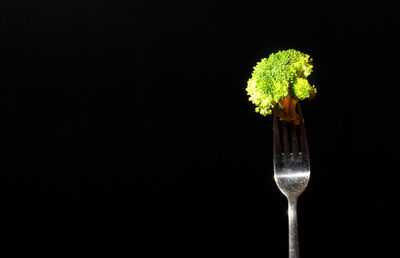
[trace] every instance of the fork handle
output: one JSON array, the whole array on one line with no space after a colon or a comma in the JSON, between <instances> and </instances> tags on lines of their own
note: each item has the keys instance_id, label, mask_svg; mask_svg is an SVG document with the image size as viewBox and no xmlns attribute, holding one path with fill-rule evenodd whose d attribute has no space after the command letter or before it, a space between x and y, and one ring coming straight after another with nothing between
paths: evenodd
<instances>
[{"instance_id":1,"label":"fork handle","mask_svg":"<svg viewBox=\"0 0 400 258\"><path fill-rule=\"evenodd\" d=\"M289 258L298 258L300 257L299 250L298 227L297 216L297 198L288 198L288 208L289 228Z\"/></svg>"}]
</instances>

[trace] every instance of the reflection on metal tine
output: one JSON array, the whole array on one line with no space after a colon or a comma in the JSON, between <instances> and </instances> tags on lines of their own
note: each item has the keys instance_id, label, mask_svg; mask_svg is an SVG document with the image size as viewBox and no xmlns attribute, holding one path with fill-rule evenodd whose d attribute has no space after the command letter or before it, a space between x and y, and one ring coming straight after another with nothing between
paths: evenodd
<instances>
[{"instance_id":1,"label":"reflection on metal tine","mask_svg":"<svg viewBox=\"0 0 400 258\"><path fill-rule=\"evenodd\" d=\"M298 104L298 108L297 106L299 117L300 115L300 136L301 152L309 154L308 153L308 147L306 133L305 129L304 120L300 106L300 104Z\"/></svg>"},{"instance_id":2,"label":"reflection on metal tine","mask_svg":"<svg viewBox=\"0 0 400 258\"><path fill-rule=\"evenodd\" d=\"M298 153L298 143L297 138L296 125L293 123L291 123L291 139L292 153Z\"/></svg>"},{"instance_id":3,"label":"reflection on metal tine","mask_svg":"<svg viewBox=\"0 0 400 258\"><path fill-rule=\"evenodd\" d=\"M274 156L275 156L281 153L280 135L279 131L279 127L276 114L274 112L273 123L273 151Z\"/></svg>"},{"instance_id":4,"label":"reflection on metal tine","mask_svg":"<svg viewBox=\"0 0 400 258\"><path fill-rule=\"evenodd\" d=\"M283 152L288 153L290 151L289 148L289 142L287 128L287 123L286 121L282 121L282 126L283 142Z\"/></svg>"}]
</instances>

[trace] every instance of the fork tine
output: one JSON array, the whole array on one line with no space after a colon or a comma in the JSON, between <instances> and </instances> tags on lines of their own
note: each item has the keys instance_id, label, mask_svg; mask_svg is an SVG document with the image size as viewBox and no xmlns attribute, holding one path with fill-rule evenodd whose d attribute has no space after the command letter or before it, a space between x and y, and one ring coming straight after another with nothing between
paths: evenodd
<instances>
[{"instance_id":1,"label":"fork tine","mask_svg":"<svg viewBox=\"0 0 400 258\"><path fill-rule=\"evenodd\" d=\"M287 128L287 123L286 121L282 121L282 126L283 142L283 152L288 153L290 151L289 148L289 144Z\"/></svg>"},{"instance_id":2,"label":"fork tine","mask_svg":"<svg viewBox=\"0 0 400 258\"><path fill-rule=\"evenodd\" d=\"M289 124L291 125L291 141L292 149L292 153L298 153L299 149L298 151L298 143L297 138L296 125L295 127L294 123Z\"/></svg>"},{"instance_id":3,"label":"fork tine","mask_svg":"<svg viewBox=\"0 0 400 258\"><path fill-rule=\"evenodd\" d=\"M300 104L298 104L298 108L297 106L299 117L300 115L300 137L301 151L306 154L308 154L308 147L306 133L305 129L304 120L300 106Z\"/></svg>"},{"instance_id":4,"label":"fork tine","mask_svg":"<svg viewBox=\"0 0 400 258\"><path fill-rule=\"evenodd\" d=\"M281 153L281 148L280 139L279 128L276 114L274 112L273 123L273 153L275 157L279 154Z\"/></svg>"}]
</instances>

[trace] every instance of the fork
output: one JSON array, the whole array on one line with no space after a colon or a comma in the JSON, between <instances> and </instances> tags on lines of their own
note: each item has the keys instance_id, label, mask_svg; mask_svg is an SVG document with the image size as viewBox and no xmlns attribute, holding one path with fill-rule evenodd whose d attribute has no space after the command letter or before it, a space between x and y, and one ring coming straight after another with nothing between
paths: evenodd
<instances>
[{"instance_id":1,"label":"fork","mask_svg":"<svg viewBox=\"0 0 400 258\"><path fill-rule=\"evenodd\" d=\"M288 123L284 121L280 122L282 125L282 143L281 145L280 131L277 117L274 113L273 124L273 153L274 179L281 192L286 196L288 201L289 245L289 258L299 258L299 245L298 234L297 211L297 200L306 188L310 177L310 161L304 122L300 106L298 103L297 108L300 119L300 125L297 126L292 123L289 124L290 128L290 140L288 133ZM298 128L300 141L298 141L297 130Z\"/></svg>"}]
</instances>

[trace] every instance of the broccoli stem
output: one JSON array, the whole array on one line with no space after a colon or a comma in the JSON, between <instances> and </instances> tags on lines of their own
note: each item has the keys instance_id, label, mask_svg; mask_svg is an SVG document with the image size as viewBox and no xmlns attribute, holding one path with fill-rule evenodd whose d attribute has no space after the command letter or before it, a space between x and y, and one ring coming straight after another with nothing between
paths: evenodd
<instances>
[{"instance_id":1,"label":"broccoli stem","mask_svg":"<svg viewBox=\"0 0 400 258\"><path fill-rule=\"evenodd\" d=\"M276 109L277 116L279 117L281 121L286 121L293 124L298 125L300 124L300 118L298 114L296 112L296 107L298 100L288 95L285 99L281 100L277 108Z\"/></svg>"}]
</instances>

